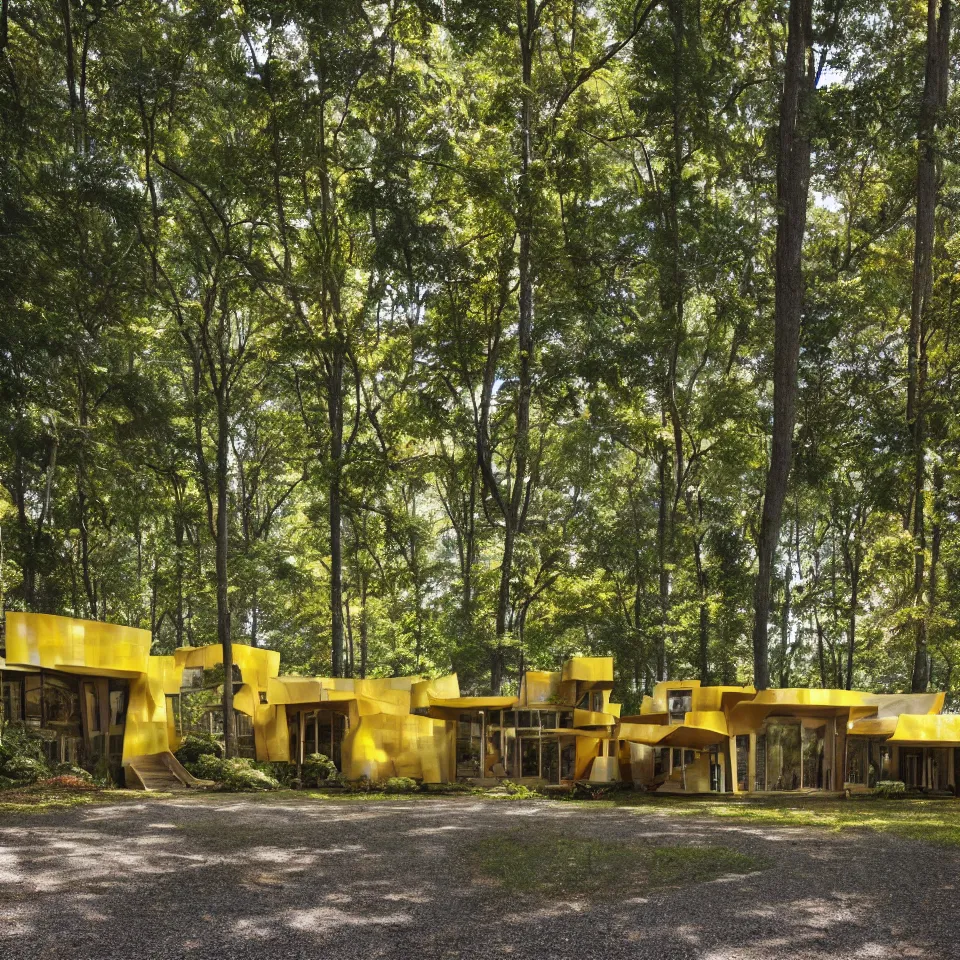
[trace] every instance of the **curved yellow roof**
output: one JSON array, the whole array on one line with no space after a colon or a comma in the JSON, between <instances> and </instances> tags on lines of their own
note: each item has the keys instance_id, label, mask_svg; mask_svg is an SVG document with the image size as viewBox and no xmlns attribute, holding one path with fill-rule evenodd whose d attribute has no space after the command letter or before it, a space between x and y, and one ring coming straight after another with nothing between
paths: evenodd
<instances>
[{"instance_id":1,"label":"curved yellow roof","mask_svg":"<svg viewBox=\"0 0 960 960\"><path fill-rule=\"evenodd\" d=\"M920 745L934 743L960 746L960 714L928 715L904 715L897 718L896 728L888 742L906 744L915 743Z\"/></svg>"}]
</instances>

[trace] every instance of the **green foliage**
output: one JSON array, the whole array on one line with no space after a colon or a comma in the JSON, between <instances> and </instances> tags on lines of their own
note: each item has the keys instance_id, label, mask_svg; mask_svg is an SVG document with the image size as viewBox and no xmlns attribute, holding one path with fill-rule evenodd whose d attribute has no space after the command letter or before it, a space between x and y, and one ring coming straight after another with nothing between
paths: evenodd
<instances>
[{"instance_id":1,"label":"green foliage","mask_svg":"<svg viewBox=\"0 0 960 960\"><path fill-rule=\"evenodd\" d=\"M307 756L302 765L302 778L305 786L316 786L333 783L339 776L335 763L323 754L315 753Z\"/></svg>"},{"instance_id":2,"label":"green foliage","mask_svg":"<svg viewBox=\"0 0 960 960\"><path fill-rule=\"evenodd\" d=\"M155 627L155 652L218 641L217 570L226 571L233 640L279 649L285 671L328 674L341 631L343 675L392 676L457 670L465 693L516 688L521 667L553 669L569 653L616 655L616 699L633 713L662 671L734 684L751 681L751 608L772 409L778 98L783 84L784 2L675 1L635 23L633 4L541 3L531 25L514 5L396 4L71 5L72 37L57 4L10 3L0 60L0 515L5 606ZM774 574L770 648L774 683L907 689L919 639L933 684L958 697L960 567L958 390L956 87L940 125L932 289L926 301L920 448L906 419L915 214L917 122L923 87L925 24L916 4L847 4L814 12L825 75L809 117L815 144L804 260L805 293L794 465ZM213 687L184 698L180 713L189 727L220 697ZM226 564L217 564L218 493L224 495ZM69 83L65 62L84 71Z\"/></svg>"},{"instance_id":3,"label":"green foliage","mask_svg":"<svg viewBox=\"0 0 960 960\"><path fill-rule=\"evenodd\" d=\"M49 776L51 772L44 753L42 740L25 727L9 724L0 728L0 775L12 784L22 784L31 783Z\"/></svg>"},{"instance_id":4,"label":"green foliage","mask_svg":"<svg viewBox=\"0 0 960 960\"><path fill-rule=\"evenodd\" d=\"M885 799L904 798L906 791L905 784L901 781L879 781L876 785L873 791L875 796Z\"/></svg>"},{"instance_id":5,"label":"green foliage","mask_svg":"<svg viewBox=\"0 0 960 960\"><path fill-rule=\"evenodd\" d=\"M498 784L498 789L505 791L510 798L516 800L522 800L542 798L542 795L535 789L522 784L518 784L510 780L504 779Z\"/></svg>"},{"instance_id":6,"label":"green foliage","mask_svg":"<svg viewBox=\"0 0 960 960\"><path fill-rule=\"evenodd\" d=\"M388 794L392 794L413 793L419 791L419 785L417 781L411 778L405 777L392 777L385 780L383 787L383 791Z\"/></svg>"},{"instance_id":7,"label":"green foliage","mask_svg":"<svg viewBox=\"0 0 960 960\"><path fill-rule=\"evenodd\" d=\"M259 764L247 758L224 759L209 753L199 755L197 760L184 765L189 772L199 779L215 781L221 790L241 792L245 791L260 792L279 789L281 783L272 775L273 769L271 764Z\"/></svg>"},{"instance_id":8,"label":"green foliage","mask_svg":"<svg viewBox=\"0 0 960 960\"><path fill-rule=\"evenodd\" d=\"M178 760L185 766L198 763L201 759L208 756L216 758L223 757L223 746L221 741L209 734L197 733L188 733L182 740L175 754Z\"/></svg>"}]
</instances>

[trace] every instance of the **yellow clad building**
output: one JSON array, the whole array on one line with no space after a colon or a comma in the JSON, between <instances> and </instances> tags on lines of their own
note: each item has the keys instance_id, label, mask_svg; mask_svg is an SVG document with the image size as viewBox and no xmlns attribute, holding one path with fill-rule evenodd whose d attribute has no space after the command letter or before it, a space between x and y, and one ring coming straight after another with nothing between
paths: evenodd
<instances>
[{"instance_id":1,"label":"yellow clad building","mask_svg":"<svg viewBox=\"0 0 960 960\"><path fill-rule=\"evenodd\" d=\"M467 779L483 782L507 778L536 783L559 783L582 779L609 781L619 777L615 729L620 706L609 703L613 680L613 658L573 658L556 673L528 672L517 697L461 697L456 675L432 679L417 677L366 679L280 676L280 656L275 651L234 644L232 682L239 754L260 760L300 763L313 752L329 756L348 780L408 777L435 784ZM148 787L193 782L172 755L188 729L222 733L222 652L219 645L177 649L172 656L152 656L149 631L57 616L9 612L7 618L5 658L0 661L4 720L33 727L46 740L48 757L53 762L93 764L100 761L125 770L128 783Z\"/></svg>"},{"instance_id":2,"label":"yellow clad building","mask_svg":"<svg viewBox=\"0 0 960 960\"><path fill-rule=\"evenodd\" d=\"M960 715L943 714L944 694L876 694L857 691L806 688L755 690L751 687L702 686L698 680L660 682L642 704L640 715L624 717L618 729L623 764L633 782L659 791L748 793L788 791L833 791L869 789L881 781L902 780L908 789L955 790L960 767Z\"/></svg>"},{"instance_id":3,"label":"yellow clad building","mask_svg":"<svg viewBox=\"0 0 960 960\"><path fill-rule=\"evenodd\" d=\"M752 687L704 686L696 680L660 682L635 716L620 717L620 706L610 700L614 682L612 657L573 657L556 672L526 671L517 696L461 696L457 676L354 679L280 675L280 655L274 651L235 643L233 684L239 754L265 761L301 763L313 752L328 755L348 780L408 777L428 783L515 781L540 784L607 783L619 781L648 790L696 793L867 789L882 780L902 780L910 788L954 791L960 771L960 716L943 713L944 694L885 695L843 690L795 689L755 691ZM44 738L50 761L124 768L129 785L147 787L194 783L172 755L188 729L222 733L222 655L219 645L178 649L170 656L152 656L149 631L92 621L12 612L7 614L5 656L0 661L3 720L32 727Z\"/></svg>"}]
</instances>

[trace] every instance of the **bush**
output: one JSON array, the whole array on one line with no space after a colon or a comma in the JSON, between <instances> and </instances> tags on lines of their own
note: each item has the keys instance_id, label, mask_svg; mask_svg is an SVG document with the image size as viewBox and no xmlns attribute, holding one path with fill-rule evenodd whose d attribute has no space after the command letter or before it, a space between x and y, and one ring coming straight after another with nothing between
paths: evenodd
<instances>
[{"instance_id":1,"label":"bush","mask_svg":"<svg viewBox=\"0 0 960 960\"><path fill-rule=\"evenodd\" d=\"M82 780L87 783L92 784L95 778L90 772L80 767L67 763L63 763L56 766L53 771L54 777L72 777L76 779Z\"/></svg>"},{"instance_id":2,"label":"bush","mask_svg":"<svg viewBox=\"0 0 960 960\"><path fill-rule=\"evenodd\" d=\"M536 790L509 780L503 780L499 785L500 788L505 790L511 798L521 800L535 798L539 798L541 795Z\"/></svg>"},{"instance_id":3,"label":"bush","mask_svg":"<svg viewBox=\"0 0 960 960\"><path fill-rule=\"evenodd\" d=\"M44 752L44 741L34 733L21 725L8 724L2 728L2 740L0 740L0 776L18 785L33 782L49 775L50 771Z\"/></svg>"},{"instance_id":4,"label":"bush","mask_svg":"<svg viewBox=\"0 0 960 960\"><path fill-rule=\"evenodd\" d=\"M217 756L210 754L204 754L192 761L181 761L186 769L198 779L220 781L224 774L224 760Z\"/></svg>"},{"instance_id":5,"label":"bush","mask_svg":"<svg viewBox=\"0 0 960 960\"><path fill-rule=\"evenodd\" d=\"M302 766L302 778L305 785L312 786L318 786L323 784L335 782L339 776L335 763L325 755L318 753L314 753L306 757Z\"/></svg>"},{"instance_id":6,"label":"bush","mask_svg":"<svg viewBox=\"0 0 960 960\"><path fill-rule=\"evenodd\" d=\"M189 733L183 739L175 754L178 760L185 766L199 761L202 757L209 756L219 758L223 756L223 744L212 735L199 733Z\"/></svg>"},{"instance_id":7,"label":"bush","mask_svg":"<svg viewBox=\"0 0 960 960\"><path fill-rule=\"evenodd\" d=\"M224 769L223 776L220 782L223 789L230 791L270 791L279 789L280 784L276 779L256 767L250 760L239 759L223 760Z\"/></svg>"},{"instance_id":8,"label":"bush","mask_svg":"<svg viewBox=\"0 0 960 960\"><path fill-rule=\"evenodd\" d=\"M385 793L393 794L410 793L415 792L419 790L419 785L416 780L408 777L393 777L387 779L384 784L383 789Z\"/></svg>"},{"instance_id":9,"label":"bush","mask_svg":"<svg viewBox=\"0 0 960 960\"><path fill-rule=\"evenodd\" d=\"M25 755L11 757L6 760L0 773L19 784L32 783L40 779L48 777L50 772L46 762Z\"/></svg>"},{"instance_id":10,"label":"bush","mask_svg":"<svg viewBox=\"0 0 960 960\"><path fill-rule=\"evenodd\" d=\"M280 785L277 779L262 768L271 766L267 764L257 764L252 760L244 758L223 759L209 754L204 754L196 761L185 766L196 778L215 781L223 790L234 791L268 791L278 789Z\"/></svg>"},{"instance_id":11,"label":"bush","mask_svg":"<svg viewBox=\"0 0 960 960\"><path fill-rule=\"evenodd\" d=\"M887 799L899 798L904 796L906 792L905 784L900 781L879 781L874 788L874 795L880 798Z\"/></svg>"}]
</instances>

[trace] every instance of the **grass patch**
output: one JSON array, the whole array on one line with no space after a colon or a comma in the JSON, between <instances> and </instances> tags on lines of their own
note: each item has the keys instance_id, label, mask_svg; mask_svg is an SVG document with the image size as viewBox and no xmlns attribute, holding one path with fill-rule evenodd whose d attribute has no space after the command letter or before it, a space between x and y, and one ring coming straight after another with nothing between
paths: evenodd
<instances>
[{"instance_id":1,"label":"grass patch","mask_svg":"<svg viewBox=\"0 0 960 960\"><path fill-rule=\"evenodd\" d=\"M848 800L825 799L747 798L740 800L664 797L639 794L623 794L615 802L616 806L668 812L672 815L701 815L731 819L760 826L785 827L811 827L833 832L855 829L889 833L942 846L960 846L960 799L899 799L855 798Z\"/></svg>"},{"instance_id":2,"label":"grass patch","mask_svg":"<svg viewBox=\"0 0 960 960\"><path fill-rule=\"evenodd\" d=\"M40 813L92 805L160 798L165 798L172 795L154 793L148 794L138 791L115 789L73 789L56 786L48 786L41 783L27 786L13 788L0 792L0 814L9 813L27 814Z\"/></svg>"},{"instance_id":3,"label":"grass patch","mask_svg":"<svg viewBox=\"0 0 960 960\"><path fill-rule=\"evenodd\" d=\"M559 895L590 896L608 893L614 889L640 891L699 883L730 874L744 874L766 866L762 861L721 846L663 846L571 836L567 834L513 831L482 839L469 846L468 852L477 870L509 892L554 896Z\"/></svg>"}]
</instances>

